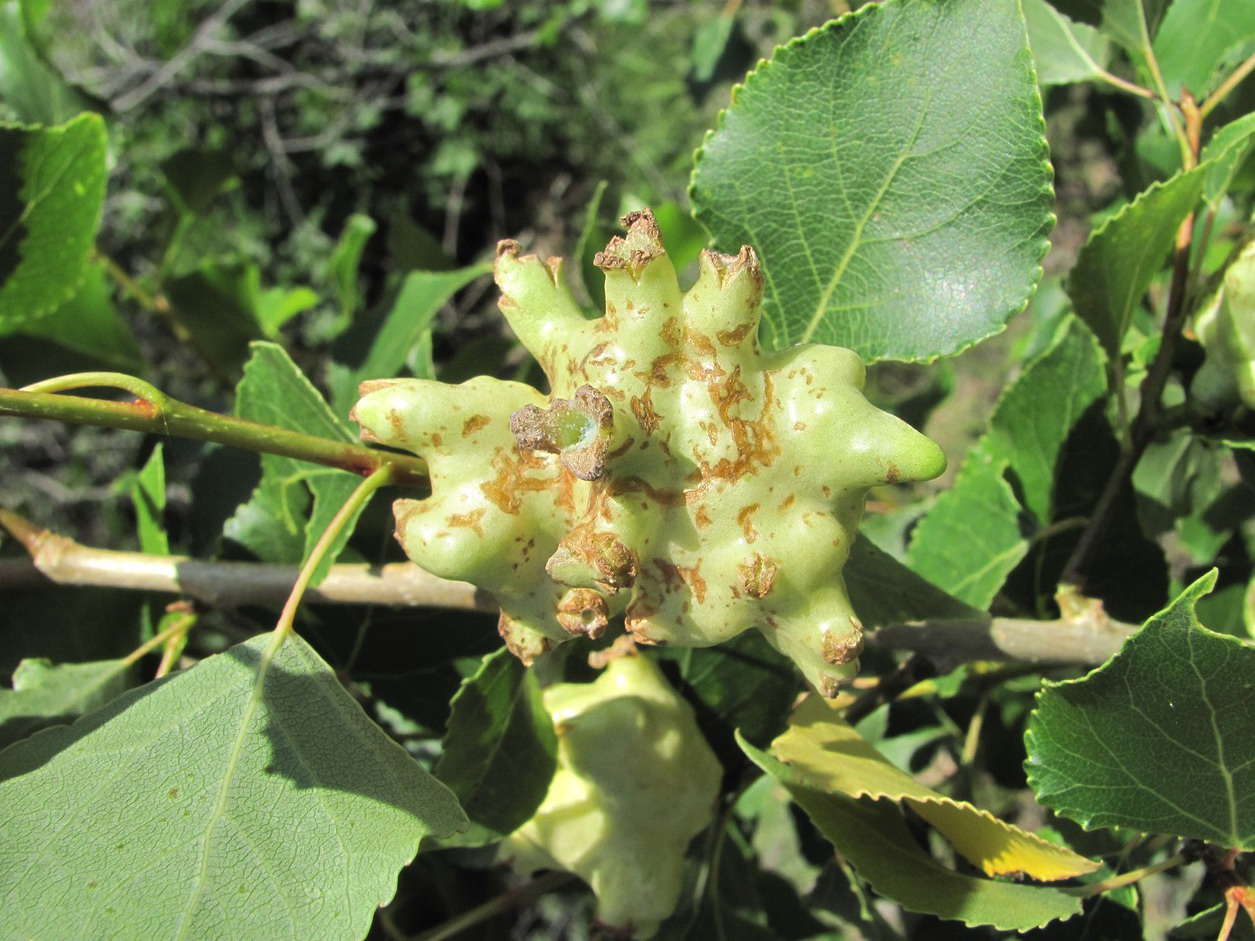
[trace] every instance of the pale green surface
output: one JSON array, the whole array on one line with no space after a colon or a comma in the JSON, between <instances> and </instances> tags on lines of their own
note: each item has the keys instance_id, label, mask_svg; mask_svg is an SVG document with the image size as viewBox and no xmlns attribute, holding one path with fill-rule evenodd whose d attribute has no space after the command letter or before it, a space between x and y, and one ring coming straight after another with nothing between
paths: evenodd
<instances>
[{"instance_id":1,"label":"pale green surface","mask_svg":"<svg viewBox=\"0 0 1255 941\"><path fill-rule=\"evenodd\" d=\"M598 920L611 927L633 927L633 937L649 938L677 906L684 881L684 858L689 842L713 820L723 770L698 729L691 708L668 684L659 670L647 656L631 654L613 659L593 684L558 684L545 690L544 701L556 726L558 770L537 813L503 844L501 853L521 871L553 867L573 872L590 884L598 899Z\"/></svg>"},{"instance_id":2,"label":"pale green surface","mask_svg":"<svg viewBox=\"0 0 1255 941\"><path fill-rule=\"evenodd\" d=\"M1123 337L1147 289L1162 269L1173 246L1178 227L1196 206L1205 180L1206 167L1199 167L1188 173L1178 175L1162 184L1154 184L1092 233L1082 249L1067 287L1077 313L1096 334L1107 354L1114 359L1120 356Z\"/></svg>"},{"instance_id":3,"label":"pale green surface","mask_svg":"<svg viewBox=\"0 0 1255 941\"><path fill-rule=\"evenodd\" d=\"M397 533L410 557L433 574L471 582L492 594L503 610L500 633L525 662L620 613L638 643L710 647L753 627L796 664L809 681L829 697L856 672L861 633L840 577L870 486L935 477L944 467L944 455L934 443L863 397L864 365L850 350L813 344L765 354L756 339L764 283L757 258L748 248L736 257L703 252L697 282L684 292L651 215L629 215L627 235L611 241L602 257L607 303L605 316L588 321L568 289L560 261L521 254L518 245L505 242L495 264L501 310L547 375L553 400L528 386L480 376L458 386L414 379L368 383L354 413L366 439L416 452L429 464L433 496L396 502ZM578 444L549 444L563 453L521 447L511 428L512 415L535 416L558 399L569 405L583 386L585 396L601 396L607 427ZM597 476L577 478L564 460L597 441L605 447Z\"/></svg>"},{"instance_id":4,"label":"pale green surface","mask_svg":"<svg viewBox=\"0 0 1255 941\"><path fill-rule=\"evenodd\" d=\"M67 302L82 283L102 210L106 177L106 142L104 122L95 114L84 114L59 127L20 127L0 125L0 163L4 175L14 174L21 188L15 200L0 203L0 331L31 323Z\"/></svg>"},{"instance_id":5,"label":"pale green surface","mask_svg":"<svg viewBox=\"0 0 1255 941\"><path fill-rule=\"evenodd\" d=\"M1195 603L1216 583L1214 570L1184 591L1168 608L1148 621L1109 662L1080 680L1051 684L1040 694L1026 734L1028 780L1042 804L1091 828L1117 826L1145 832L1200 838L1229 848L1255 849L1255 645L1202 628L1195 615Z\"/></svg>"},{"instance_id":6,"label":"pale green surface","mask_svg":"<svg viewBox=\"0 0 1255 941\"><path fill-rule=\"evenodd\" d=\"M263 635L169 678L132 691L69 728L48 730L0 754L0 803L6 812L0 840L0 938L231 939L235 941L346 939L363 937L378 906L392 898L399 869L410 860L425 833L451 833L465 820L452 795L377 727L339 684L331 670L301 638L290 638L273 659L261 685L257 668L271 637Z\"/></svg>"},{"instance_id":7,"label":"pale green surface","mask_svg":"<svg viewBox=\"0 0 1255 941\"><path fill-rule=\"evenodd\" d=\"M996 881L957 873L942 866L922 851L896 806L890 801L855 800L840 794L823 793L802 783L790 767L742 741L741 746L751 760L783 785L833 847L877 893L911 911L927 913L969 925L987 925L1006 930L1025 930L1080 913L1081 901L1056 888Z\"/></svg>"},{"instance_id":8,"label":"pale green surface","mask_svg":"<svg viewBox=\"0 0 1255 941\"><path fill-rule=\"evenodd\" d=\"M749 243L761 253L768 281L763 326L764 345L774 349L809 340L850 347L866 359L929 359L958 350L1001 330L1007 319L1023 307L1038 279L1051 225L1051 182L1038 93L1023 21L1015 4L1001 0L893 0L865 8L786 44L748 76L697 157L690 191L696 213L724 252Z\"/></svg>"},{"instance_id":9,"label":"pale green surface","mask_svg":"<svg viewBox=\"0 0 1255 941\"><path fill-rule=\"evenodd\" d=\"M105 704L127 688L127 676L130 665L121 660L111 660L55 664L45 659L27 659L20 662L12 677L12 689L0 689L0 749L48 725L67 724L80 716Z\"/></svg>"}]
</instances>

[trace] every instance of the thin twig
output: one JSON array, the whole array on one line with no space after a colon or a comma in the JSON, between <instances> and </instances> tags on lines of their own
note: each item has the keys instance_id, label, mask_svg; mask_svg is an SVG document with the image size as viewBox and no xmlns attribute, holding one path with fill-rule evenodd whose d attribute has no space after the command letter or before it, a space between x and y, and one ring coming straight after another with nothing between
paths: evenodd
<instances>
[{"instance_id":1,"label":"thin twig","mask_svg":"<svg viewBox=\"0 0 1255 941\"><path fill-rule=\"evenodd\" d=\"M34 525L12 511L0 509L0 525L24 546L33 561L0 559L0 590L32 586L49 581L62 585L99 586L177 594L216 607L281 604L291 591L299 572L295 566L256 563L199 561L185 556L166 556L93 548ZM1107 618L1098 605L1089 605L1051 622L1009 618L943 619L885 625L867 634L868 647L913 651L944 672L961 663L984 660L1050 664L1098 664L1110 658L1137 628ZM438 578L407 562L379 566L342 563L331 566L325 579L306 594L309 603L375 605L496 611L490 596L469 584Z\"/></svg>"},{"instance_id":2,"label":"thin twig","mask_svg":"<svg viewBox=\"0 0 1255 941\"><path fill-rule=\"evenodd\" d=\"M384 464L394 467L397 484L427 487L426 464L418 457L370 448L350 441L339 441L200 409L170 397L142 380L115 373L89 373L60 377L23 390L0 388L0 416L50 419L72 424L85 424L216 442L234 447L280 455L340 469L366 476ZM138 397L138 401L115 401L60 394L46 391L90 387L116 387Z\"/></svg>"}]
</instances>

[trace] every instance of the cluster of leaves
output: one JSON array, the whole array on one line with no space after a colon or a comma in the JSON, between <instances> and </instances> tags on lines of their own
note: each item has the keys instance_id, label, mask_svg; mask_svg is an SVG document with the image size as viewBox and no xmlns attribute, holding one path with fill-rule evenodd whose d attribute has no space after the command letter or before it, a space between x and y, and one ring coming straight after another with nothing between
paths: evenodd
<instances>
[{"instance_id":1,"label":"cluster of leaves","mask_svg":"<svg viewBox=\"0 0 1255 941\"><path fill-rule=\"evenodd\" d=\"M870 633L864 680L834 703L795 702L802 685L789 664L753 636L710 649L649 651L694 711L725 772L715 823L690 849L689 883L660 937L935 937L943 918L979 931L1040 931L1042 937L1131 937L1168 928L1147 919L1173 904L1178 938L1251 932L1252 888L1243 853L1255 849L1255 456L1250 407L1194 408L1189 389L1206 352L1191 336L1191 320L1251 235L1255 13L1216 1L885 0L786 44L747 76L697 155L689 190L695 217L722 252L754 245L767 277L762 344L840 343L870 361L943 359L953 375L1030 301L1011 334L1018 373L939 496L887 490L845 573L855 608ZM50 362L167 376L144 356L159 323L179 341L169 368L187 389L229 388L234 418L196 411L132 377L99 372L0 391L0 413L187 435L202 443L154 449L126 482L140 554L87 549L0 509L0 524L50 578L84 581L101 571L117 590L34 585L16 550L0 561L0 666L13 680L0 694L0 895L4 936L411 937L417 930L554 933L593 911L586 889L541 881L512 886L493 849L539 807L554 771L556 744L541 688L591 676L572 643L526 669L498 648L491 616L379 608L389 557L381 486L421 483L421 465L357 446L347 418L359 381L405 373L457 382L473 368L535 379L495 338L438 356L437 312L488 269L432 264L412 226L391 226L392 272L371 283L368 244L383 203L354 201L369 187L393 103L308 151L321 166L352 171L319 211L348 218L319 275L295 280L254 260L195 262L193 244L259 236L230 226L234 168L196 149L148 167L172 220L130 272L100 247L132 209L106 201L111 152L123 174L143 164L125 138L127 105L158 97L173 118L200 87L292 77L289 133L333 126L344 109L319 90L328 49L378 50L376 29L402 36L400 49L364 56L350 98L417 52L452 60L520 36L549 49L560 76L582 75L555 33L622 15L621 42L652 33L639 5L421 4L412 16L359 23L331 4L300 5L278 30L303 55L289 72L256 55L260 76L176 68L180 52L270 37L236 5L167 4L147 22L142 71L116 88L79 89L56 76L77 51L52 24L88 10L12 0L0 6L0 90L23 125L0 125L0 367L14 386ZM456 187L484 157L490 108L518 124L491 160L554 145L596 177L595 132L526 98L510 68L477 85L396 85L444 156L410 168L430 196ZM1042 99L1052 120L1077 107L1100 134L1125 187L1078 251L1061 243L1040 276L1053 220ZM366 578L348 606L307 606L292 633L296 591L268 636L286 592L251 592L267 562L333 596L337 576ZM738 38L736 4L710 28L683 37L697 80L710 81ZM657 213L674 259L690 260L706 236L673 207ZM168 529L166 477L194 472L184 533ZM586 265L602 228L594 202L572 265L588 298L600 297ZM177 603L125 587L158 567ZM1055 142L1061 186L1067 179L1076 138ZM86 387L120 389L129 401L58 394ZM507 907L528 900L530 914L511 930ZM1034 836L977 807L1040 826ZM658 142L674 129L644 108ZM637 168L632 184L667 193ZM199 145L235 146L216 129ZM622 107L642 107L619 81ZM918 398L942 398L944 379Z\"/></svg>"}]
</instances>

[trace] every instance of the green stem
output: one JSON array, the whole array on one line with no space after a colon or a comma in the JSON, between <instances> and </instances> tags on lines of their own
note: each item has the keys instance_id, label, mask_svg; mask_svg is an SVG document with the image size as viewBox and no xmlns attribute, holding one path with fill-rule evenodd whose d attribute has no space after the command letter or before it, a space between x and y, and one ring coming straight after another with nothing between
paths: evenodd
<instances>
[{"instance_id":1,"label":"green stem","mask_svg":"<svg viewBox=\"0 0 1255 941\"><path fill-rule=\"evenodd\" d=\"M271 645L276 649L292 631L296 612L300 602L314 575L342 530L352 521L378 489L393 482L394 469L386 464L376 469L358 485L327 525L302 567L281 613L274 630L275 638Z\"/></svg>"},{"instance_id":2,"label":"green stem","mask_svg":"<svg viewBox=\"0 0 1255 941\"><path fill-rule=\"evenodd\" d=\"M1086 898L1094 896L1135 883L1146 877L1180 866L1188 860L1179 853L1163 861L1082 886L1063 889L1070 894L1082 898Z\"/></svg>"},{"instance_id":3,"label":"green stem","mask_svg":"<svg viewBox=\"0 0 1255 941\"><path fill-rule=\"evenodd\" d=\"M425 463L417 457L369 448L352 442L343 442L201 409L171 398L138 378L112 373L86 373L49 380L25 390L0 389L0 416L49 419L74 424L84 424L196 439L332 466L364 476L384 466L392 467L397 484L426 487L429 483ZM44 390L88 387L116 387L138 397L137 401L121 402L57 394Z\"/></svg>"},{"instance_id":4,"label":"green stem","mask_svg":"<svg viewBox=\"0 0 1255 941\"><path fill-rule=\"evenodd\" d=\"M1200 114L1205 118L1220 104L1229 93L1255 69L1255 54L1249 57L1230 74L1205 101L1200 107Z\"/></svg>"}]
</instances>

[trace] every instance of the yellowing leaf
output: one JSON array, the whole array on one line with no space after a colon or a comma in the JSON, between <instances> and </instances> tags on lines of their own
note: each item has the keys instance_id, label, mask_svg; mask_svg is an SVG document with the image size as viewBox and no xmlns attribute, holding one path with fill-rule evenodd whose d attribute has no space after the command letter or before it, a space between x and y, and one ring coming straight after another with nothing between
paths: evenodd
<instances>
[{"instance_id":1,"label":"yellowing leaf","mask_svg":"<svg viewBox=\"0 0 1255 941\"><path fill-rule=\"evenodd\" d=\"M955 801L919 784L885 759L823 701L813 697L802 704L790 720L790 728L772 743L772 753L791 767L797 777L809 787L854 798L888 799L903 802L944 835L961 855L988 875L1024 874L1044 882L1063 879L1094 871L1099 864L1000 820L965 801Z\"/></svg>"}]
</instances>

